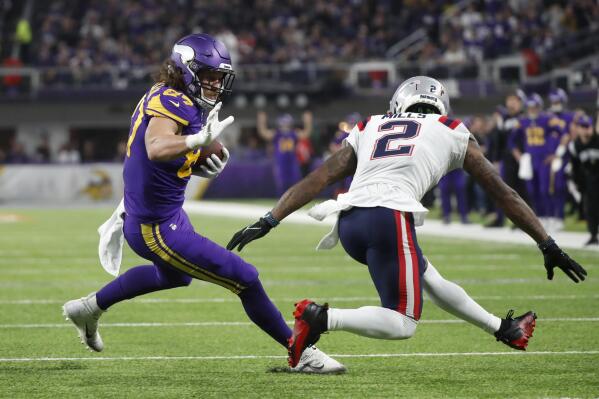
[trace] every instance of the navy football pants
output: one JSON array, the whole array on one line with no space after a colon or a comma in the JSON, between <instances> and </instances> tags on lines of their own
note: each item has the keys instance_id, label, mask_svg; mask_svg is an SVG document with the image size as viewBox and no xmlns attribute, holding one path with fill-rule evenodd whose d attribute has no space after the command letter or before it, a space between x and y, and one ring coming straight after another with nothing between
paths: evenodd
<instances>
[{"instance_id":1,"label":"navy football pants","mask_svg":"<svg viewBox=\"0 0 599 399\"><path fill-rule=\"evenodd\" d=\"M377 290L383 307L397 311L416 320L420 319L422 308L422 287L421 280L426 267L426 261L418 245L413 220L413 215L408 212L402 212L382 207L365 208L355 207L341 213L339 223L339 234L342 245L348 254L357 261L368 266L369 272Z\"/></svg>"}]
</instances>

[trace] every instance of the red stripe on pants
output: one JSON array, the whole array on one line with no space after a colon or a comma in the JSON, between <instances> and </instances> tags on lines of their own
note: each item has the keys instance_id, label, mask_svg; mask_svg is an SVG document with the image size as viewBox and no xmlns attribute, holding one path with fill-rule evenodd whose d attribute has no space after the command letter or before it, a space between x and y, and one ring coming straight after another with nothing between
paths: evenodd
<instances>
[{"instance_id":1,"label":"red stripe on pants","mask_svg":"<svg viewBox=\"0 0 599 399\"><path fill-rule=\"evenodd\" d=\"M397 236L398 255L399 279L398 283L399 287L399 302L397 311L405 315L406 315L407 305L406 271L405 254L403 242L402 225L401 221L402 219L402 215L400 211L394 211L395 222L396 226Z\"/></svg>"},{"instance_id":2,"label":"red stripe on pants","mask_svg":"<svg viewBox=\"0 0 599 399\"><path fill-rule=\"evenodd\" d=\"M420 277L419 273L420 267L419 260L416 247L414 243L412 229L409 218L405 218L406 222L406 233L407 235L410 253L412 260L412 271L414 295L414 305L413 316L415 320L419 320L420 316L420 306Z\"/></svg>"}]
</instances>

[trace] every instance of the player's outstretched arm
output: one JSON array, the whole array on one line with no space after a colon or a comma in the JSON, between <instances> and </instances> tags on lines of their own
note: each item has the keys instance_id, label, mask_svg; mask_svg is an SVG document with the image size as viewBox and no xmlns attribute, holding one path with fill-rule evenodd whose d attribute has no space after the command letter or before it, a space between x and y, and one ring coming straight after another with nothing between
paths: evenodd
<instances>
[{"instance_id":1,"label":"player's outstretched arm","mask_svg":"<svg viewBox=\"0 0 599 399\"><path fill-rule=\"evenodd\" d=\"M311 112L309 111L305 111L302 116L303 124L303 128L297 130L298 135L302 138L308 138L312 134L313 126L313 116Z\"/></svg>"},{"instance_id":2,"label":"player's outstretched arm","mask_svg":"<svg viewBox=\"0 0 599 399\"><path fill-rule=\"evenodd\" d=\"M269 141L273 139L274 135L274 131L268 128L267 117L268 119L266 112L260 111L257 115L257 131L260 136L263 140Z\"/></svg>"},{"instance_id":3,"label":"player's outstretched arm","mask_svg":"<svg viewBox=\"0 0 599 399\"><path fill-rule=\"evenodd\" d=\"M547 277L551 280L554 274L553 268L558 267L574 281L584 280L587 273L580 265L560 249L553 239L549 236L532 210L519 195L502 180L494 167L484 156L477 142L472 138L468 145L463 167L483 188L512 221L536 241L540 250L543 252Z\"/></svg>"},{"instance_id":4,"label":"player's outstretched arm","mask_svg":"<svg viewBox=\"0 0 599 399\"><path fill-rule=\"evenodd\" d=\"M354 174L357 164L357 157L352 147L348 145L328 158L322 165L285 192L271 212L276 219L280 221L315 198L324 188L349 176Z\"/></svg>"},{"instance_id":5,"label":"player's outstretched arm","mask_svg":"<svg viewBox=\"0 0 599 399\"><path fill-rule=\"evenodd\" d=\"M334 154L318 168L285 192L273 209L254 223L242 229L235 234L227 245L227 249L231 250L237 247L239 251L250 242L265 235L282 220L287 216L303 206L313 199L326 187L354 173L357 165L357 158L352 147L347 146Z\"/></svg>"}]
</instances>

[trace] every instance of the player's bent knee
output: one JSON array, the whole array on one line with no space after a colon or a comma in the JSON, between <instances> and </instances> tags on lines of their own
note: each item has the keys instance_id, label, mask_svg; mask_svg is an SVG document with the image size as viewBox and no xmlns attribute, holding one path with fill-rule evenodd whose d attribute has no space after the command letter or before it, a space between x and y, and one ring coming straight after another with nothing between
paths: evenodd
<instances>
[{"instance_id":1,"label":"player's bent knee","mask_svg":"<svg viewBox=\"0 0 599 399\"><path fill-rule=\"evenodd\" d=\"M248 263L246 263L241 274L242 274L243 285L247 287L248 287L255 284L255 283L259 282L259 273L256 267Z\"/></svg>"},{"instance_id":2,"label":"player's bent knee","mask_svg":"<svg viewBox=\"0 0 599 399\"><path fill-rule=\"evenodd\" d=\"M178 270L157 266L157 274L158 278L164 282L172 288L182 287L190 285L193 279L191 276Z\"/></svg>"},{"instance_id":3,"label":"player's bent knee","mask_svg":"<svg viewBox=\"0 0 599 399\"><path fill-rule=\"evenodd\" d=\"M402 340L411 338L416 332L417 323L406 316L398 313L398 315L402 316L402 320L398 320L393 327L393 331L390 331L389 337L386 339L395 340Z\"/></svg>"},{"instance_id":4,"label":"player's bent knee","mask_svg":"<svg viewBox=\"0 0 599 399\"><path fill-rule=\"evenodd\" d=\"M363 320L368 326L364 335L381 339L396 340L408 339L414 335L417 327L417 322L413 319L393 309L381 307L367 306L358 309L363 314Z\"/></svg>"}]
</instances>

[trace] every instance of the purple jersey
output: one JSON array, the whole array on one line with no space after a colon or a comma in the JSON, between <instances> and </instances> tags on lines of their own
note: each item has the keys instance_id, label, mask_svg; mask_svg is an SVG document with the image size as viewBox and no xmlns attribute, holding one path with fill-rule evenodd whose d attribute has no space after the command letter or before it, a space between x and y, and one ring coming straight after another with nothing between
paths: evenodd
<instances>
[{"instance_id":1,"label":"purple jersey","mask_svg":"<svg viewBox=\"0 0 599 399\"><path fill-rule=\"evenodd\" d=\"M533 163L543 162L547 156L554 153L560 141L564 131L561 126L563 125L563 121L551 114L542 113L535 118L524 117L519 120L514 132L510 136L509 145L510 149L517 148L517 142L524 142L524 152L531 154Z\"/></svg>"},{"instance_id":2,"label":"purple jersey","mask_svg":"<svg viewBox=\"0 0 599 399\"><path fill-rule=\"evenodd\" d=\"M140 100L132 116L123 175L124 179L124 197L127 214L136 218L142 223L157 222L167 219L178 213L183 204L185 189L192 173L192 167L199 157L200 150L190 151L184 156L171 161L161 162L150 161L146 152L145 135L148 124L152 117L164 117L172 119L182 126L182 135L193 134L200 130L205 122L203 114L185 94L166 86L162 82L153 86Z\"/></svg>"},{"instance_id":3,"label":"purple jersey","mask_svg":"<svg viewBox=\"0 0 599 399\"><path fill-rule=\"evenodd\" d=\"M563 122L561 126L565 134L566 133L570 133L571 127L571 125L574 119L575 115L575 113L571 111L563 111L559 112L556 112L553 114Z\"/></svg>"},{"instance_id":4,"label":"purple jersey","mask_svg":"<svg viewBox=\"0 0 599 399\"><path fill-rule=\"evenodd\" d=\"M294 168L298 163L296 155L296 146L298 141L298 137L295 130L281 131L283 130L277 130L274 136L273 141L275 158L277 165L281 168Z\"/></svg>"}]
</instances>

